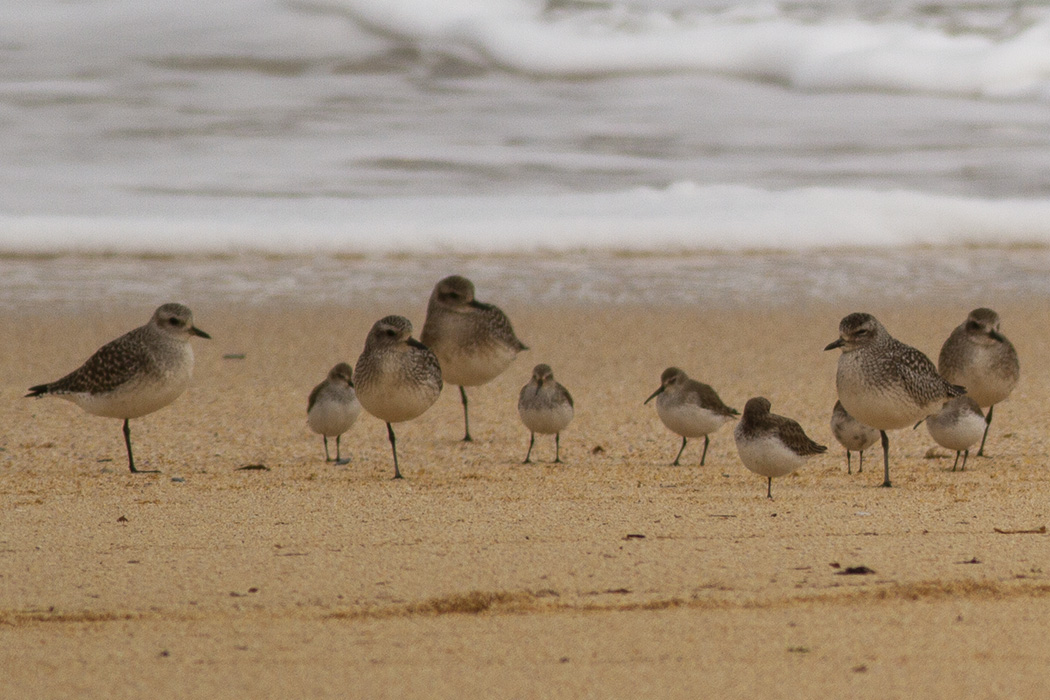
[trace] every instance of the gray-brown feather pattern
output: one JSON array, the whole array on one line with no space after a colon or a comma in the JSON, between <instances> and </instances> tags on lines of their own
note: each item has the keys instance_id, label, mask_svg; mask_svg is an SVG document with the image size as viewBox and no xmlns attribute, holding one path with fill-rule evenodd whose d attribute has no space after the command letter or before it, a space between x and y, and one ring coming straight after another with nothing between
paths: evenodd
<instances>
[{"instance_id":1,"label":"gray-brown feather pattern","mask_svg":"<svg viewBox=\"0 0 1050 700\"><path fill-rule=\"evenodd\" d=\"M111 391L137 376L147 376L157 373L158 369L147 347L145 336L149 330L148 326L135 329L103 346L92 355L82 366L56 381L30 388L31 395L84 393L97 394Z\"/></svg>"}]
</instances>

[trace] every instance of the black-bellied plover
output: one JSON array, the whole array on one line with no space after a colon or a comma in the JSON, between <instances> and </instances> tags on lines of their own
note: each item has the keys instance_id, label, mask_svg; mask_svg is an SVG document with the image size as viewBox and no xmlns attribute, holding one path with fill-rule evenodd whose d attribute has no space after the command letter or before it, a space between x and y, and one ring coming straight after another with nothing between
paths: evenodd
<instances>
[{"instance_id":1,"label":"black-bellied plover","mask_svg":"<svg viewBox=\"0 0 1050 700\"><path fill-rule=\"evenodd\" d=\"M362 409L361 405L357 398L352 378L352 370L346 362L335 365L329 372L326 379L315 387L309 395L307 410L307 422L312 431L323 436L326 462L334 461L338 464L347 464L350 460L341 458L340 445L341 435L350 429L357 419ZM328 437L335 437L337 450L336 459L329 458Z\"/></svg>"},{"instance_id":2,"label":"black-bellied plover","mask_svg":"<svg viewBox=\"0 0 1050 700\"><path fill-rule=\"evenodd\" d=\"M808 437L801 426L795 420L769 412L772 404L764 397L755 397L747 400L742 417L734 430L734 436L739 456L745 467L751 471L767 478L767 497L772 499L771 490L772 478L790 474L800 467L808 457L826 452L827 447L819 444Z\"/></svg>"},{"instance_id":3,"label":"black-bellied plover","mask_svg":"<svg viewBox=\"0 0 1050 700\"><path fill-rule=\"evenodd\" d=\"M555 380L551 368L545 364L539 364L534 368L531 380L519 391L518 412L524 424L530 431L530 441L528 451L523 463L529 464L536 433L555 435L556 451L555 463L560 463L560 432L568 426L574 415L574 403L571 395L567 389Z\"/></svg>"},{"instance_id":4,"label":"black-bellied plover","mask_svg":"<svg viewBox=\"0 0 1050 700\"><path fill-rule=\"evenodd\" d=\"M689 438L704 437L704 445L700 465L704 465L709 442L709 435L739 415L739 411L726 405L713 388L708 385L692 379L682 370L676 367L669 367L661 374L661 386L646 399L644 404L657 397L656 406L657 414L666 427L682 437L681 447L672 465L677 466Z\"/></svg>"},{"instance_id":5,"label":"black-bellied plover","mask_svg":"<svg viewBox=\"0 0 1050 700\"><path fill-rule=\"evenodd\" d=\"M190 384L194 363L194 354L189 340L193 336L211 338L208 334L194 327L191 309L181 304L170 303L159 306L148 323L102 346L79 368L56 381L31 387L26 397L52 395L69 400L87 412L99 416L123 419L123 430L130 472L157 472L137 469L134 462L130 434L129 420L149 414L173 402Z\"/></svg>"},{"instance_id":6,"label":"black-bellied plover","mask_svg":"<svg viewBox=\"0 0 1050 700\"><path fill-rule=\"evenodd\" d=\"M925 422L930 435L940 446L956 452L955 461L951 470L956 471L960 454L963 454L962 470L964 471L968 457L969 449L979 441L983 435L987 424L979 405L968 395L956 397L945 403L941 411L926 418Z\"/></svg>"},{"instance_id":7,"label":"black-bellied plover","mask_svg":"<svg viewBox=\"0 0 1050 700\"><path fill-rule=\"evenodd\" d=\"M840 401L836 401L831 415L830 426L833 434L837 441L846 448L848 474L851 474L851 451L859 452L859 462L858 473L862 473L863 467L863 452L880 439L879 431L858 421L844 409Z\"/></svg>"},{"instance_id":8,"label":"black-bellied plover","mask_svg":"<svg viewBox=\"0 0 1050 700\"><path fill-rule=\"evenodd\" d=\"M979 308L970 312L965 322L954 329L941 348L938 364L939 371L946 380L965 387L968 395L981 407L987 407L985 428L977 455L982 456L992 417L994 405L1006 399L1018 383L1020 372L1018 356L1013 345L1000 331L1000 319L996 312L987 308Z\"/></svg>"},{"instance_id":9,"label":"black-bellied plover","mask_svg":"<svg viewBox=\"0 0 1050 700\"><path fill-rule=\"evenodd\" d=\"M402 478L399 468L396 447L396 438L391 424L414 419L427 410L439 397L442 387L442 373L437 357L422 343L411 337L412 325L407 318L391 315L378 320L370 330L362 353L357 361L354 372L357 397L364 409L386 423L393 454L396 480Z\"/></svg>"},{"instance_id":10,"label":"black-bellied plover","mask_svg":"<svg viewBox=\"0 0 1050 700\"><path fill-rule=\"evenodd\" d=\"M426 317L420 338L438 357L445 382L459 387L464 414L465 434L463 441L472 441L469 429L468 402L465 387L482 385L492 380L506 369L519 352L528 349L516 336L509 319L497 306L476 301L474 284L465 277L455 275L444 278L437 283L429 300Z\"/></svg>"},{"instance_id":11,"label":"black-bellied plover","mask_svg":"<svg viewBox=\"0 0 1050 700\"><path fill-rule=\"evenodd\" d=\"M893 338L875 317L866 313L852 313L842 319L839 328L840 337L826 346L825 350L842 349L837 368L836 381L838 397L845 409L860 422L879 430L884 454L884 487L890 487L887 430L914 426L917 422L938 411L946 400L965 393L963 387L952 385L939 375L931 360L920 351Z\"/></svg>"}]
</instances>

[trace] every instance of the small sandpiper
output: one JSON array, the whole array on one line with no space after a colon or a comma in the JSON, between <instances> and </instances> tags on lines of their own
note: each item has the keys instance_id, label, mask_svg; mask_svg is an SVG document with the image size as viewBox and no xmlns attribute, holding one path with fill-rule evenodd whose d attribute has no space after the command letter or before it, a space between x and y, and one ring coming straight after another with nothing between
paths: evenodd
<instances>
[{"instance_id":1,"label":"small sandpiper","mask_svg":"<svg viewBox=\"0 0 1050 700\"><path fill-rule=\"evenodd\" d=\"M846 449L848 475L851 474L851 451L857 451L859 455L858 474L863 472L863 451L880 439L879 431L858 421L845 410L840 401L836 401L831 415L830 426L835 439Z\"/></svg>"},{"instance_id":2,"label":"small sandpiper","mask_svg":"<svg viewBox=\"0 0 1050 700\"><path fill-rule=\"evenodd\" d=\"M681 447L672 465L677 467L688 438L704 437L704 445L700 465L704 465L709 442L709 435L739 415L739 411L724 404L717 393L711 386L692 379L682 370L676 367L669 367L661 374L661 386L645 400L646 404L656 397L657 414L666 427L682 437Z\"/></svg>"},{"instance_id":3,"label":"small sandpiper","mask_svg":"<svg viewBox=\"0 0 1050 700\"><path fill-rule=\"evenodd\" d=\"M1006 399L1017 385L1020 374L1019 361L1014 345L1000 332L1000 319L996 312L987 308L979 308L970 312L965 322L954 329L941 348L938 364L939 371L946 380L966 387L967 394L981 407L987 407L985 428L977 455L984 456L984 448L992 417L994 405Z\"/></svg>"},{"instance_id":4,"label":"small sandpiper","mask_svg":"<svg viewBox=\"0 0 1050 700\"><path fill-rule=\"evenodd\" d=\"M444 381L459 387L464 414L465 434L463 441L472 441L469 428L468 403L465 387L485 384L503 372L521 351L528 349L516 336L509 319L498 307L475 300L475 287L469 279L455 275L441 279L433 289L420 338L438 357Z\"/></svg>"},{"instance_id":5,"label":"small sandpiper","mask_svg":"<svg viewBox=\"0 0 1050 700\"><path fill-rule=\"evenodd\" d=\"M963 387L952 385L939 375L931 360L920 351L893 338L875 317L866 313L852 313L842 319L839 328L840 337L826 346L824 350L843 349L837 366L836 382L838 397L845 409L860 422L879 430L884 454L884 487L890 487L887 430L914 426L919 421L939 411L945 401L966 392Z\"/></svg>"},{"instance_id":6,"label":"small sandpiper","mask_svg":"<svg viewBox=\"0 0 1050 700\"><path fill-rule=\"evenodd\" d=\"M801 426L795 420L769 412L772 404L764 397L754 397L747 401L743 414L734 431L734 437L740 458L745 467L751 471L767 478L767 497L772 500L771 489L772 478L790 474L803 465L808 457L826 452L827 447L819 444L808 437Z\"/></svg>"},{"instance_id":7,"label":"small sandpiper","mask_svg":"<svg viewBox=\"0 0 1050 700\"><path fill-rule=\"evenodd\" d=\"M961 470L965 470L969 449L979 441L984 434L986 426L985 417L977 403L967 395L956 397L945 403L941 411L926 418L925 422L930 435L939 445L947 449L957 451L951 471L956 471L960 454L964 454Z\"/></svg>"},{"instance_id":8,"label":"small sandpiper","mask_svg":"<svg viewBox=\"0 0 1050 700\"><path fill-rule=\"evenodd\" d=\"M99 416L123 419L123 430L130 471L134 473L158 471L137 469L134 462L130 434L129 420L149 414L173 402L190 384L194 363L194 354L189 341L192 336L211 338L208 334L194 327L191 310L182 304L168 303L157 308L149 322L102 346L79 368L56 381L31 387L26 397L53 395L71 401L87 412Z\"/></svg>"},{"instance_id":9,"label":"small sandpiper","mask_svg":"<svg viewBox=\"0 0 1050 700\"><path fill-rule=\"evenodd\" d=\"M349 365L344 362L336 364L329 372L326 379L315 387L309 395L307 410L307 422L311 430L323 436L326 462L334 462L341 465L349 463L349 458L345 460L341 458L340 447L341 435L350 429L357 419L363 408L357 398L352 378L352 371ZM335 460L330 457L328 446L328 437L335 437L337 453Z\"/></svg>"},{"instance_id":10,"label":"small sandpiper","mask_svg":"<svg viewBox=\"0 0 1050 700\"><path fill-rule=\"evenodd\" d=\"M394 479L401 479L396 448L396 439L392 424L414 419L427 410L439 397L442 387L442 374L438 359L430 349L412 337L412 323L406 318L392 314L377 321L370 330L362 353L357 361L354 373L358 400L365 410L386 423L393 454L395 470Z\"/></svg>"},{"instance_id":11,"label":"small sandpiper","mask_svg":"<svg viewBox=\"0 0 1050 700\"><path fill-rule=\"evenodd\" d=\"M560 432L568 426L574 415L574 403L571 395L567 389L555 380L550 365L540 364L534 368L532 378L520 391L518 405L518 412L524 424L530 431L530 441L528 451L523 463L529 464L536 433L555 435L556 451L555 463L560 463Z\"/></svg>"}]
</instances>

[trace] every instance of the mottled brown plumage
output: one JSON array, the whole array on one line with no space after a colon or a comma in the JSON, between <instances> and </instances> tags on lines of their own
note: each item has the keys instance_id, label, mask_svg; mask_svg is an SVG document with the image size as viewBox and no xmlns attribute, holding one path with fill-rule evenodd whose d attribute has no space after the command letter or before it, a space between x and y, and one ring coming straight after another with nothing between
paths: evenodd
<instances>
[{"instance_id":1,"label":"mottled brown plumage","mask_svg":"<svg viewBox=\"0 0 1050 700\"><path fill-rule=\"evenodd\" d=\"M940 376L932 362L922 352L893 338L875 317L866 313L852 313L842 319L839 326L839 339L827 345L825 350L841 348L836 377L838 397L846 411L862 423L879 430L884 452L884 487L890 486L887 430L909 427L938 411L946 400L965 393L964 387L953 385Z\"/></svg>"},{"instance_id":2,"label":"mottled brown plumage","mask_svg":"<svg viewBox=\"0 0 1050 700\"><path fill-rule=\"evenodd\" d=\"M73 402L86 411L95 415L124 419L123 429L130 470L136 473L130 438L129 420L151 413L169 404L183 392L190 382L194 361L189 339L194 336L209 338L208 334L194 327L191 310L182 304L168 303L157 308L149 322L102 346L80 367L56 381L31 387L26 397L53 395Z\"/></svg>"},{"instance_id":3,"label":"mottled brown plumage","mask_svg":"<svg viewBox=\"0 0 1050 700\"><path fill-rule=\"evenodd\" d=\"M431 349L439 359L444 379L447 383L459 386L464 413L465 432L464 441L472 441L469 426L468 404L465 386L477 386L489 382L505 370L519 352L528 349L517 337L507 316L497 306L476 301L474 284L465 277L454 275L440 280L432 291L420 340Z\"/></svg>"},{"instance_id":4,"label":"mottled brown plumage","mask_svg":"<svg viewBox=\"0 0 1050 700\"><path fill-rule=\"evenodd\" d=\"M972 310L964 323L955 328L941 348L938 364L939 371L948 381L965 386L968 394L979 406L989 408L985 420L985 428L977 454L982 457L995 405L1009 397L1019 380L1020 372L1018 355L1013 345L1000 331L1000 319L996 312L986 307Z\"/></svg>"},{"instance_id":5,"label":"mottled brown plumage","mask_svg":"<svg viewBox=\"0 0 1050 700\"><path fill-rule=\"evenodd\" d=\"M354 370L357 397L364 409L386 423L394 459L395 479L402 478L398 464L395 435L391 424L413 419L425 412L437 399L443 386L442 373L438 360L432 351L423 344L411 337L412 325L408 319L400 316L387 316L376 322L369 333Z\"/></svg>"}]
</instances>

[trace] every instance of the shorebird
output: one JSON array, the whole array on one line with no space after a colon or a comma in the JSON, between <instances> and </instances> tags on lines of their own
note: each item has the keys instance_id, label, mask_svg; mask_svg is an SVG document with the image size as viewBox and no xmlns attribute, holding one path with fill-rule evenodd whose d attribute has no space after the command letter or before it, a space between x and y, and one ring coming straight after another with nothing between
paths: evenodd
<instances>
[{"instance_id":1,"label":"shorebird","mask_svg":"<svg viewBox=\"0 0 1050 700\"><path fill-rule=\"evenodd\" d=\"M443 278L434 288L428 304L427 313L420 338L439 359L444 380L459 387L463 407L465 431L464 441L472 441L469 429L468 402L465 387L482 385L492 380L506 369L519 352L528 349L516 336L509 319L497 306L476 301L474 284L465 277L456 275Z\"/></svg>"},{"instance_id":2,"label":"shorebird","mask_svg":"<svg viewBox=\"0 0 1050 700\"><path fill-rule=\"evenodd\" d=\"M790 474L800 467L808 457L826 452L827 447L811 440L795 420L769 412L772 404L764 397L753 397L746 402L743 414L734 431L734 437L740 458L745 467L751 471L767 478L767 497L772 500L771 489L772 478Z\"/></svg>"},{"instance_id":3,"label":"shorebird","mask_svg":"<svg viewBox=\"0 0 1050 700\"><path fill-rule=\"evenodd\" d=\"M692 379L682 370L676 367L669 367L661 374L661 386L644 401L645 405L655 397L658 416L666 427L682 437L681 447L672 465L677 467L688 438L704 437L704 445L700 465L704 465L709 442L709 435L739 415L739 411L724 404L715 390L708 385Z\"/></svg>"},{"instance_id":4,"label":"shorebird","mask_svg":"<svg viewBox=\"0 0 1050 700\"><path fill-rule=\"evenodd\" d=\"M442 374L438 359L430 349L412 337L412 323L406 318L392 314L381 319L372 326L354 371L358 399L365 410L386 423L395 466L394 479L401 479L396 448L396 439L392 424L414 419L427 410L437 399L442 388Z\"/></svg>"},{"instance_id":5,"label":"shorebird","mask_svg":"<svg viewBox=\"0 0 1050 700\"><path fill-rule=\"evenodd\" d=\"M858 473L862 473L863 467L863 452L880 439L879 431L858 421L845 410L840 401L836 401L831 415L830 426L833 434L837 441L846 449L848 474L851 474L851 451L859 451L859 462Z\"/></svg>"},{"instance_id":6,"label":"shorebird","mask_svg":"<svg viewBox=\"0 0 1050 700\"><path fill-rule=\"evenodd\" d=\"M980 440L987 425L979 405L968 395L956 397L945 403L941 411L924 419L927 429L932 438L941 446L956 452L955 461L951 470L956 471L960 454L964 454L961 470L964 471L970 448Z\"/></svg>"},{"instance_id":7,"label":"shorebird","mask_svg":"<svg viewBox=\"0 0 1050 700\"><path fill-rule=\"evenodd\" d=\"M946 400L965 393L964 387L952 385L939 375L932 362L920 351L893 338L875 317L866 313L852 313L842 319L839 328L840 337L826 346L825 350L842 349L837 368L836 381L838 397L845 409L860 422L879 430L884 454L884 487L890 487L887 430L909 427L938 411Z\"/></svg>"},{"instance_id":8,"label":"shorebird","mask_svg":"<svg viewBox=\"0 0 1050 700\"><path fill-rule=\"evenodd\" d=\"M157 473L157 470L137 470L134 461L128 420L149 414L173 402L190 384L194 362L194 354L189 341L192 336L211 338L208 334L194 326L191 310L182 304L168 303L157 308L149 322L102 346L77 369L56 381L31 387L26 397L53 395L70 401L93 415L123 419L123 430L130 472Z\"/></svg>"},{"instance_id":9,"label":"shorebird","mask_svg":"<svg viewBox=\"0 0 1050 700\"><path fill-rule=\"evenodd\" d=\"M545 364L539 364L534 368L531 380L519 391L518 412L524 424L530 431L530 441L528 451L523 463L529 464L536 433L555 435L556 451L555 463L560 463L560 432L568 426L574 415L574 405L572 397L568 390L554 379L551 368Z\"/></svg>"},{"instance_id":10,"label":"shorebird","mask_svg":"<svg viewBox=\"0 0 1050 700\"><path fill-rule=\"evenodd\" d=\"M954 329L941 348L938 364L939 371L946 380L966 387L967 393L980 407L987 407L985 428L977 455L982 456L995 405L1008 397L1018 382L1020 374L1018 357L1013 345L999 330L1000 320L996 312L987 308L979 308L970 312L965 322Z\"/></svg>"},{"instance_id":11,"label":"shorebird","mask_svg":"<svg viewBox=\"0 0 1050 700\"><path fill-rule=\"evenodd\" d=\"M323 436L326 462L334 461L338 464L347 464L350 460L341 458L340 449L341 435L350 429L357 419L362 409L361 405L357 398L352 378L352 371L348 363L338 363L329 372L326 379L316 386L309 395L307 410L307 423L312 430ZM335 460L330 459L328 444L328 437L335 437L337 452Z\"/></svg>"}]
</instances>

